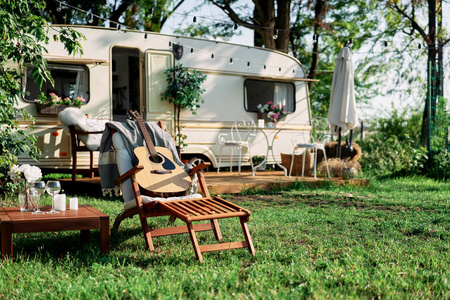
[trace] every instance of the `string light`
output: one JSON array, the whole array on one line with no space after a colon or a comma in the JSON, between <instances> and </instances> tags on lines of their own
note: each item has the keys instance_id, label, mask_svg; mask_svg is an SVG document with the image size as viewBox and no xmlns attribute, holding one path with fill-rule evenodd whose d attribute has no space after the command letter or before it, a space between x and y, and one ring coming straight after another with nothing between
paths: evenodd
<instances>
[{"instance_id":1,"label":"string light","mask_svg":"<svg viewBox=\"0 0 450 300\"><path fill-rule=\"evenodd\" d=\"M90 13L88 23L92 24L93 22L93 15L94 14Z\"/></svg>"},{"instance_id":2,"label":"string light","mask_svg":"<svg viewBox=\"0 0 450 300\"><path fill-rule=\"evenodd\" d=\"M62 8L62 4L63 3L59 2L59 5L56 9L57 12L61 12Z\"/></svg>"},{"instance_id":3,"label":"string light","mask_svg":"<svg viewBox=\"0 0 450 300\"><path fill-rule=\"evenodd\" d=\"M192 56L194 53L194 48L191 48L190 53Z\"/></svg>"},{"instance_id":4,"label":"string light","mask_svg":"<svg viewBox=\"0 0 450 300\"><path fill-rule=\"evenodd\" d=\"M149 10L149 17L152 18L153 16L154 10L152 6Z\"/></svg>"},{"instance_id":5,"label":"string light","mask_svg":"<svg viewBox=\"0 0 450 300\"><path fill-rule=\"evenodd\" d=\"M250 68L250 62L247 62L247 68Z\"/></svg>"},{"instance_id":6,"label":"string light","mask_svg":"<svg viewBox=\"0 0 450 300\"><path fill-rule=\"evenodd\" d=\"M211 55L211 59L214 60L215 57L213 52Z\"/></svg>"},{"instance_id":7,"label":"string light","mask_svg":"<svg viewBox=\"0 0 450 300\"><path fill-rule=\"evenodd\" d=\"M233 32L235 32L238 28L238 24L236 23L234 23L233 28Z\"/></svg>"},{"instance_id":8,"label":"string light","mask_svg":"<svg viewBox=\"0 0 450 300\"><path fill-rule=\"evenodd\" d=\"M193 23L196 23L197 21L197 17L195 15L193 18Z\"/></svg>"},{"instance_id":9,"label":"string light","mask_svg":"<svg viewBox=\"0 0 450 300\"><path fill-rule=\"evenodd\" d=\"M146 33L145 32L144 39L147 39L148 38L148 34Z\"/></svg>"},{"instance_id":10,"label":"string light","mask_svg":"<svg viewBox=\"0 0 450 300\"><path fill-rule=\"evenodd\" d=\"M230 58L229 64L232 65L233 63L233 58Z\"/></svg>"},{"instance_id":11,"label":"string light","mask_svg":"<svg viewBox=\"0 0 450 300\"><path fill-rule=\"evenodd\" d=\"M274 36L273 34L273 38L275 41L278 37L278 29L275 29Z\"/></svg>"}]
</instances>

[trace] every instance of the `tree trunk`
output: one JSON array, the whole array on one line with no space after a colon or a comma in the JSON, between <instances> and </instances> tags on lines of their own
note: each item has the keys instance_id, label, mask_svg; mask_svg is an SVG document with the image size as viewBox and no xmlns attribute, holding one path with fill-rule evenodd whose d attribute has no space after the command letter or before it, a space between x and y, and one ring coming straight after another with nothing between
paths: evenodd
<instances>
[{"instance_id":1,"label":"tree trunk","mask_svg":"<svg viewBox=\"0 0 450 300\"><path fill-rule=\"evenodd\" d=\"M433 126L436 110L436 98L437 94L436 77L437 74L436 69L436 60L437 56L436 47L436 0L428 0L428 27L429 31L427 39L428 51L427 76L427 92L422 125L422 142L426 144L430 158L432 154L431 150L432 124Z\"/></svg>"}]
</instances>

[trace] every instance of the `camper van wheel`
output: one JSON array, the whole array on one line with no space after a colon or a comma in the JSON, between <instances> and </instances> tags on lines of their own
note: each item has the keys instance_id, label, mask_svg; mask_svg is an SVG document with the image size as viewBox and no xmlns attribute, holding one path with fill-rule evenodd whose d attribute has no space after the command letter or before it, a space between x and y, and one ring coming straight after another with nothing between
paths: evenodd
<instances>
[{"instance_id":1,"label":"camper van wheel","mask_svg":"<svg viewBox=\"0 0 450 300\"><path fill-rule=\"evenodd\" d=\"M200 164L205 162L209 162L210 161L202 157L192 157L191 159L190 157L189 164L190 164L194 167ZM209 167L203 170L206 172L209 172L209 168L211 167Z\"/></svg>"}]
</instances>

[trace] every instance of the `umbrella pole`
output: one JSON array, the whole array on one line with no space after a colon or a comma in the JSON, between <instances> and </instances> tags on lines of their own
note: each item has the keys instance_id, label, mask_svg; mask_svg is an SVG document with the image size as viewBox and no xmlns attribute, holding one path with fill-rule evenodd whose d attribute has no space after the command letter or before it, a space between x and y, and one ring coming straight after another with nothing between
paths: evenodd
<instances>
[{"instance_id":1,"label":"umbrella pole","mask_svg":"<svg viewBox=\"0 0 450 300\"><path fill-rule=\"evenodd\" d=\"M339 126L338 137L338 149L337 153L339 160L341 157L341 129Z\"/></svg>"}]
</instances>

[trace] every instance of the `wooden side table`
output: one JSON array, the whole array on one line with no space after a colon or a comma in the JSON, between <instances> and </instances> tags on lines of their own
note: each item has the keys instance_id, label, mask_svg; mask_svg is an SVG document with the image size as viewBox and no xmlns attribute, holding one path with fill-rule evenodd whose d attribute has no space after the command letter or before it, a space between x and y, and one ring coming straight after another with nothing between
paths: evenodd
<instances>
[{"instance_id":1,"label":"wooden side table","mask_svg":"<svg viewBox=\"0 0 450 300\"><path fill-rule=\"evenodd\" d=\"M42 214L36 215L29 212L20 212L19 207L0 208L1 244L1 248L2 258L13 257L13 242L12 233L18 233L46 232L57 231L71 231L80 230L81 242L88 242L90 239L90 229L100 229L100 249L102 254L108 253L110 249L110 217L102 212L89 205L80 205L78 210L70 210L62 211L58 214ZM49 211L52 207L41 207L41 211Z\"/></svg>"}]
</instances>

